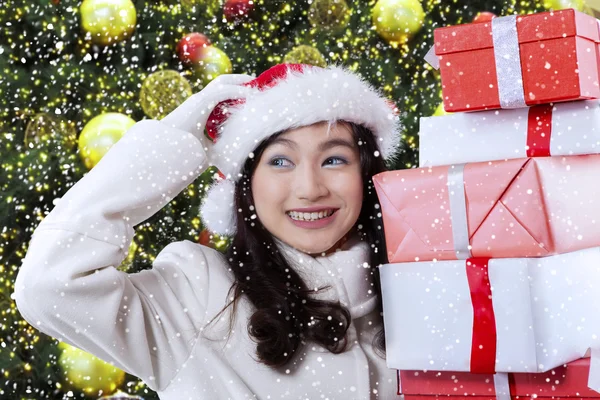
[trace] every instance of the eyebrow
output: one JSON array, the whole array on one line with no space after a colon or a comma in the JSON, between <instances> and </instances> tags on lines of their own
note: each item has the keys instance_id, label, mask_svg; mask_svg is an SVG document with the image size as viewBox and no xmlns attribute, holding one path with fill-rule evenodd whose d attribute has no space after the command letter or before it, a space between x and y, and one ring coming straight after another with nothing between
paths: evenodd
<instances>
[{"instance_id":1,"label":"eyebrow","mask_svg":"<svg viewBox=\"0 0 600 400\"><path fill-rule=\"evenodd\" d=\"M338 146L346 147L352 150L353 149L355 148L354 144L346 140L338 138L334 139L331 139L325 142L322 142L319 146L319 150L321 151L325 151Z\"/></svg>"},{"instance_id":2,"label":"eyebrow","mask_svg":"<svg viewBox=\"0 0 600 400\"><path fill-rule=\"evenodd\" d=\"M346 147L350 149L354 149L355 148L354 144L346 140L339 138L335 138L321 143L317 149L322 152L338 146ZM273 140L272 144L276 144L276 143L284 145L289 147L293 149L297 149L297 143L291 140L279 137Z\"/></svg>"}]
</instances>

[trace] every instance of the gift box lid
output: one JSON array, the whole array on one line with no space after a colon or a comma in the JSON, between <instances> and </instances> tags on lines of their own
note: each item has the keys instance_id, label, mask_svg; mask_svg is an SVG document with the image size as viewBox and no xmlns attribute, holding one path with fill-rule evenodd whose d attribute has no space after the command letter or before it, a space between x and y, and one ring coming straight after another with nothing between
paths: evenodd
<instances>
[{"instance_id":1,"label":"gift box lid","mask_svg":"<svg viewBox=\"0 0 600 400\"><path fill-rule=\"evenodd\" d=\"M539 398L549 397L600 398L600 393L587 388L590 363L590 358L583 358L544 373L517 373L509 375L509 383L512 396L519 396ZM432 396L439 395L469 397L495 396L494 376L490 374L474 374L462 372L412 371L399 371L400 377L400 385L402 394L409 395Z\"/></svg>"},{"instance_id":2,"label":"gift box lid","mask_svg":"<svg viewBox=\"0 0 600 400\"><path fill-rule=\"evenodd\" d=\"M517 19L517 29L519 43L524 43L575 36L581 37L600 43L600 36L598 22L595 18L573 9L558 10L520 16ZM489 48L493 48L492 22L486 21L438 28L434 30L435 53L438 55Z\"/></svg>"}]
</instances>

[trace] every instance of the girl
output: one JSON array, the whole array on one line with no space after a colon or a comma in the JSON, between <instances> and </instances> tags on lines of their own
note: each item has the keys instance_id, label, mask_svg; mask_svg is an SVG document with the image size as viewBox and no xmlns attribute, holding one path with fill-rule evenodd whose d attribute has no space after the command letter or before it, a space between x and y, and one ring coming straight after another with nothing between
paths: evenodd
<instances>
[{"instance_id":1,"label":"girl","mask_svg":"<svg viewBox=\"0 0 600 400\"><path fill-rule=\"evenodd\" d=\"M371 176L382 171L399 144L398 118L389 103L364 81L341 67L324 68L284 64L275 66L254 79L245 75L225 75L216 79L162 120L143 120L134 125L85 177L68 191L36 229L16 280L14 298L23 317L38 330L89 352L142 379L163 400L202 399L383 399L396 397L396 371L386 368L378 268L386 259L381 220ZM234 236L226 255L187 240L170 243L158 254L151 269L130 275L116 269L126 256L137 225L149 218L190 184L211 162L226 176L209 190L200 212L205 225L214 232ZM208 141L204 128L215 142Z\"/></svg>"}]
</instances>

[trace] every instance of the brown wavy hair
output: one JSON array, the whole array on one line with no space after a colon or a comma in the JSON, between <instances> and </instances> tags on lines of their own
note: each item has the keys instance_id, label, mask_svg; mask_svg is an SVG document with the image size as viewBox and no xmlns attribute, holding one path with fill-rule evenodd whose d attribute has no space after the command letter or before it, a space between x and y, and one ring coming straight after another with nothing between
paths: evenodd
<instances>
[{"instance_id":1,"label":"brown wavy hair","mask_svg":"<svg viewBox=\"0 0 600 400\"><path fill-rule=\"evenodd\" d=\"M309 341L316 342L334 354L344 352L348 343L346 335L351 319L349 310L338 302L315 300L309 295L314 292L296 272L283 254L279 251L272 235L253 215L254 203L250 183L257 164L265 150L281 132L272 135L258 145L254 152L254 157L247 159L242 170L242 177L236 182L235 197L235 206L237 210L237 231L224 255L236 280L229 290L228 299L234 291L232 300L214 317L213 321L232 304L234 308L230 318L230 335L238 299L244 294L256 309L247 324L248 334L257 345L256 349L257 361L273 368L285 366L292 358L301 345ZM378 298L377 309L382 313L379 270L378 266L388 261L378 200L371 177L387 169L382 157L373 155L379 151L375 137L369 129L351 122L336 121L350 127L354 141L358 143L363 183L363 205L354 229L370 246L369 262L373 277L374 290ZM380 353L380 357L385 358L385 338L383 329L374 337L373 346ZM324 286L317 291L326 290L330 286Z\"/></svg>"}]
</instances>

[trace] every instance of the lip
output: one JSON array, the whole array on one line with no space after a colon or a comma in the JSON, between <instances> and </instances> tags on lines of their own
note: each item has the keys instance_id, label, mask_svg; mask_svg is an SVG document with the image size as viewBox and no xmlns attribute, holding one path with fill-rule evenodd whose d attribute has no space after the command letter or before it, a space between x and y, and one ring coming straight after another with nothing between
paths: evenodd
<instances>
[{"instance_id":1,"label":"lip","mask_svg":"<svg viewBox=\"0 0 600 400\"><path fill-rule=\"evenodd\" d=\"M301 208L288 210L286 213L288 213L292 211L299 212L305 212L309 213L310 212L317 212L321 211L332 210L336 211L340 208L321 206L315 206L311 207Z\"/></svg>"},{"instance_id":2,"label":"lip","mask_svg":"<svg viewBox=\"0 0 600 400\"><path fill-rule=\"evenodd\" d=\"M292 219L290 215L286 213L286 214L289 219L295 226L306 229L320 229L328 226L333 223L337 216L337 208L329 217L328 217L314 221L300 221ZM323 208L314 210L323 210Z\"/></svg>"}]
</instances>

